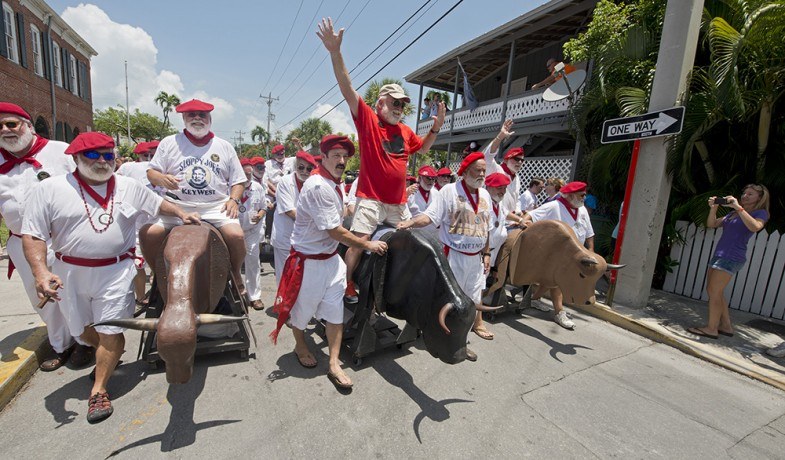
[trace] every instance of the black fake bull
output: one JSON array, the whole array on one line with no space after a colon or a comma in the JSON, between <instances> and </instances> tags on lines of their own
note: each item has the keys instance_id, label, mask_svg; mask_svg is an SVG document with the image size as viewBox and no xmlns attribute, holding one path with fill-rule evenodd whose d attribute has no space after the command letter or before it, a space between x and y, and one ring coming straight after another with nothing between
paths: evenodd
<instances>
[{"instance_id":1,"label":"black fake bull","mask_svg":"<svg viewBox=\"0 0 785 460\"><path fill-rule=\"evenodd\" d=\"M230 269L229 252L219 232L210 224L178 226L172 229L165 242L162 256L156 260L156 269L159 291L166 304L160 318L126 319L108 321L98 324L118 326L136 330L157 331L157 351L166 364L167 382L172 383L187 383L192 375L198 327L203 324L213 324L243 321L244 317L238 317L212 314L222 297Z\"/></svg>"},{"instance_id":2,"label":"black fake bull","mask_svg":"<svg viewBox=\"0 0 785 460\"><path fill-rule=\"evenodd\" d=\"M388 251L384 256L365 254L354 276L360 290L372 288L372 297L361 295L361 303L356 310L361 317L364 312L370 312L374 303L378 312L385 312L391 317L407 321L410 325L422 331L426 348L430 354L446 363L455 364L465 360L467 336L474 321L476 310L474 302L463 292L450 268L440 243L428 233L418 230L400 230L385 234L380 239L388 244Z\"/></svg>"}]
</instances>

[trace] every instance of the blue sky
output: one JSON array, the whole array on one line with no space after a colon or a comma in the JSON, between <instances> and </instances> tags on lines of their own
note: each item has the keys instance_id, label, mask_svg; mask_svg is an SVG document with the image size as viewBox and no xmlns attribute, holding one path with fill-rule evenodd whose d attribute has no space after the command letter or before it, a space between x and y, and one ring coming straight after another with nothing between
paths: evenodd
<instances>
[{"instance_id":1,"label":"blue sky","mask_svg":"<svg viewBox=\"0 0 785 460\"><path fill-rule=\"evenodd\" d=\"M313 103L335 83L327 54L315 33L317 20L324 16L337 17L336 26L345 27L354 22L344 35L343 51L348 68L352 68L426 1L337 0L241 1L214 2L145 0L80 2L64 0L47 1L100 54L92 60L93 102L96 109L125 103L124 61L128 60L130 106L161 115L152 100L160 90L177 93L183 99L198 97L216 104L213 130L225 139L236 136L235 130L249 131L256 123L266 127L267 106L258 97L263 91L281 99L273 104L273 131L280 129L285 133L304 118L323 113L341 100L336 90L309 109L289 126L284 125ZM377 76L400 78L456 47L542 4L545 0L464 0L457 8ZM391 46L363 71L351 76L356 85L364 81L455 4L457 0L432 0L425 8L396 35ZM326 117L336 130L354 132L345 103ZM407 84L409 94L416 98L419 87ZM413 125L413 116L406 121Z\"/></svg>"}]
</instances>

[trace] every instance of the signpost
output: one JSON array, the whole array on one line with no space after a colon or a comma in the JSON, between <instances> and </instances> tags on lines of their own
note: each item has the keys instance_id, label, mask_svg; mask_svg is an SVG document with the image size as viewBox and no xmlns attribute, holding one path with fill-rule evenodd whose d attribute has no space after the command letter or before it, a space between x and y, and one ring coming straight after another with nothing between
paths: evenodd
<instances>
[{"instance_id":1,"label":"signpost","mask_svg":"<svg viewBox=\"0 0 785 460\"><path fill-rule=\"evenodd\" d=\"M603 124L601 143L604 144L677 134L681 132L683 125L685 110L684 106L649 113L639 116L606 120Z\"/></svg>"}]
</instances>

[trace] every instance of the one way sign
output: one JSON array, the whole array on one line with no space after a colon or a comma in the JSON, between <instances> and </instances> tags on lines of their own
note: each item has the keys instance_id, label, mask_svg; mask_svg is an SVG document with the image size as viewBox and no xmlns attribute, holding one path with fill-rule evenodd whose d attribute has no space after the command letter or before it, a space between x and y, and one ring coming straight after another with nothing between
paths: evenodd
<instances>
[{"instance_id":1,"label":"one way sign","mask_svg":"<svg viewBox=\"0 0 785 460\"><path fill-rule=\"evenodd\" d=\"M683 106L645 114L640 116L605 120L601 140L603 144L677 134L682 131L685 110Z\"/></svg>"}]
</instances>

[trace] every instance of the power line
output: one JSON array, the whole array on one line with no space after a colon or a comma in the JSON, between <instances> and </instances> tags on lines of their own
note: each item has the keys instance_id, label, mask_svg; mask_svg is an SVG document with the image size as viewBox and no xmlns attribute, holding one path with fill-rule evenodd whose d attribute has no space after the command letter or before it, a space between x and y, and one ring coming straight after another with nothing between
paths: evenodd
<instances>
[{"instance_id":1,"label":"power line","mask_svg":"<svg viewBox=\"0 0 785 460\"><path fill-rule=\"evenodd\" d=\"M296 14L291 26L290 26L288 34L286 39L277 58L269 77L262 90L262 94L263 93L270 81L270 80L275 73L278 64L288 42L295 24L303 5L304 1L305 0L301 0Z\"/></svg>"},{"instance_id":2,"label":"power line","mask_svg":"<svg viewBox=\"0 0 785 460\"><path fill-rule=\"evenodd\" d=\"M324 3L324 0L321 0L319 5L315 11L312 18L306 27L305 32L302 37L293 53L291 53L289 60L286 65L283 71L279 73L278 79L270 91L275 91L283 76L289 68L293 60L300 48L302 44L312 27L313 23L317 16L319 11Z\"/></svg>"},{"instance_id":3,"label":"power line","mask_svg":"<svg viewBox=\"0 0 785 460\"><path fill-rule=\"evenodd\" d=\"M350 75L364 62L369 58L392 37L398 32L415 16L426 6L434 0L428 0L422 5L399 26L395 28L393 32L389 35L373 50L369 53L357 64L349 71ZM283 126L287 125L297 119L315 105L338 86L336 82L335 84L319 97L316 100ZM290 100L290 97L284 104ZM323 58L326 59L327 55Z\"/></svg>"},{"instance_id":4,"label":"power line","mask_svg":"<svg viewBox=\"0 0 785 460\"><path fill-rule=\"evenodd\" d=\"M464 1L460 0L454 4L454 5L427 28L403 49L398 53L376 72L360 85L356 88L360 88L369 82L390 64L419 40L423 36L436 25L445 17ZM320 120L322 119L336 108L345 99L342 99L329 110L318 118Z\"/></svg>"}]
</instances>

